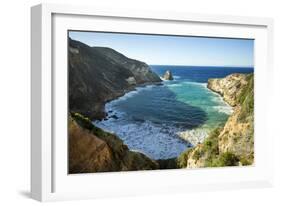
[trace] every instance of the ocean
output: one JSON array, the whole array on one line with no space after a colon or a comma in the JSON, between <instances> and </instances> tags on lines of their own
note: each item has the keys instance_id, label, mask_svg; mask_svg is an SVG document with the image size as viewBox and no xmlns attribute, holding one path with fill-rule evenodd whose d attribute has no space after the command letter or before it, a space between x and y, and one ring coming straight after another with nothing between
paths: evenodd
<instances>
[{"instance_id":1,"label":"ocean","mask_svg":"<svg viewBox=\"0 0 281 206\"><path fill-rule=\"evenodd\" d=\"M217 94L211 91L207 87L207 82L209 78L222 78L233 73L252 73L254 69L247 67L212 67L157 65L150 65L151 69L160 76L163 76L166 70L170 70L174 76L174 81L163 81L163 85L151 85L142 87L138 87L135 91L130 92L121 97L106 104L106 110L109 115L107 120L93 122L94 124L103 129L117 134L131 150L141 152L154 159L166 159L176 157L185 150L194 146L205 139L213 129L224 124L227 119L232 112L232 108Z\"/></svg>"}]
</instances>

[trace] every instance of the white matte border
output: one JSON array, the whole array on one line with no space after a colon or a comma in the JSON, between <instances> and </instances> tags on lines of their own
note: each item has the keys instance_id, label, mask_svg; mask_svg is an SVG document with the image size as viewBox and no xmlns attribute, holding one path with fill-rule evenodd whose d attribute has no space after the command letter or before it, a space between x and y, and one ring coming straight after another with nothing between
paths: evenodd
<instances>
[{"instance_id":1,"label":"white matte border","mask_svg":"<svg viewBox=\"0 0 281 206\"><path fill-rule=\"evenodd\" d=\"M115 12L97 9L45 5L40 7L42 18L42 31L48 32L42 35L42 44L40 50L46 55L41 57L46 64L41 63L42 76L42 102L42 113L41 122L47 133L41 136L42 143L40 143L42 157L41 164L41 189L36 196L35 190L33 197L40 200L73 199L88 198L106 196L113 196L162 192L199 191L214 189L221 189L263 186L268 186L272 177L272 146L271 142L272 137L268 134L266 109L270 102L266 101L267 92L265 86L272 76L270 58L268 49L272 49L270 35L271 23L268 19L195 15L170 14L171 18L178 21L166 21L158 19L165 19L162 14L143 12ZM183 169L175 170L145 171L110 173L99 173L79 175L67 175L67 152L66 148L67 116L67 72L67 29L83 30L165 34L247 38L255 38L255 167L219 168L187 170ZM102 17L95 14L119 16L142 17L141 18L130 18ZM53 110L53 123L46 112ZM49 92L53 97L53 109L50 99ZM72 15L70 14L88 14L89 16ZM53 40L53 51L49 48ZM213 24L220 21L225 24ZM57 13L66 14L71 15L61 15ZM53 67L51 71L51 59ZM52 134L49 127L53 129ZM33 163L32 167L36 167Z\"/></svg>"}]
</instances>

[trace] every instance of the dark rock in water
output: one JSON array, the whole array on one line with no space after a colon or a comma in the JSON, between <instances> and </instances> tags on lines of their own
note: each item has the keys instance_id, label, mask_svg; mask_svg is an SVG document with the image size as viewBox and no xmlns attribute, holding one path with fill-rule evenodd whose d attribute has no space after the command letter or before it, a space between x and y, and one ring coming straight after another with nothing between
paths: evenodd
<instances>
[{"instance_id":1,"label":"dark rock in water","mask_svg":"<svg viewBox=\"0 0 281 206\"><path fill-rule=\"evenodd\" d=\"M117 119L119 118L115 115L110 116L109 118Z\"/></svg>"},{"instance_id":2,"label":"dark rock in water","mask_svg":"<svg viewBox=\"0 0 281 206\"><path fill-rule=\"evenodd\" d=\"M78 41L73 40L69 38L69 60L68 64L69 78L69 108L71 112L78 112L89 117L91 120L102 120L106 115L104 109L105 103L124 95L127 92L132 90L137 86L143 84L152 84L162 82L158 75L154 73L146 63L128 58L122 54L110 48L102 47L91 47Z\"/></svg>"},{"instance_id":3,"label":"dark rock in water","mask_svg":"<svg viewBox=\"0 0 281 206\"><path fill-rule=\"evenodd\" d=\"M172 71L167 70L164 75L163 78L165 80L173 80L173 76L171 72Z\"/></svg>"}]
</instances>

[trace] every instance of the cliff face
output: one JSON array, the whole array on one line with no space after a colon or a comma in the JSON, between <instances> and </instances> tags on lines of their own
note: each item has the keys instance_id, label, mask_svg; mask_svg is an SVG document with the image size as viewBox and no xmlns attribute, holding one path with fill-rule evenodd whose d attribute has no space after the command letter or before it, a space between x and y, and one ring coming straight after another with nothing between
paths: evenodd
<instances>
[{"instance_id":1,"label":"cliff face","mask_svg":"<svg viewBox=\"0 0 281 206\"><path fill-rule=\"evenodd\" d=\"M161 79L154 73L150 69L148 65L142 62L128 58L114 50L109 48L99 47L90 47L80 42L69 39L69 49L68 53L69 65L69 109L73 112L78 112L91 118L92 119L101 119L105 117L104 106L106 102L121 96L133 89L138 85L146 83L154 83L161 82Z\"/></svg>"},{"instance_id":2,"label":"cliff face","mask_svg":"<svg viewBox=\"0 0 281 206\"><path fill-rule=\"evenodd\" d=\"M245 85L247 85L247 77L246 75L235 73L237 74L233 74L221 79L209 79L208 82L207 87L211 90L220 94L226 102L232 106L236 106L239 102L238 100Z\"/></svg>"},{"instance_id":3,"label":"cliff face","mask_svg":"<svg viewBox=\"0 0 281 206\"><path fill-rule=\"evenodd\" d=\"M98 172L119 171L144 170L158 169L159 167L158 163L148 158L148 157L141 153L130 151L123 141L113 134L104 131L94 126L89 119L77 113L73 113L69 118L69 166L69 174L80 173L89 173Z\"/></svg>"},{"instance_id":4,"label":"cliff face","mask_svg":"<svg viewBox=\"0 0 281 206\"><path fill-rule=\"evenodd\" d=\"M234 111L227 121L224 127L215 129L204 141L202 144L199 144L195 147L183 153L178 159L178 164L182 167L192 168L214 166L224 166L247 165L253 164L254 160L254 79L253 74L233 74L221 79L210 79L208 82L208 88L222 95L225 101L234 107Z\"/></svg>"}]
</instances>

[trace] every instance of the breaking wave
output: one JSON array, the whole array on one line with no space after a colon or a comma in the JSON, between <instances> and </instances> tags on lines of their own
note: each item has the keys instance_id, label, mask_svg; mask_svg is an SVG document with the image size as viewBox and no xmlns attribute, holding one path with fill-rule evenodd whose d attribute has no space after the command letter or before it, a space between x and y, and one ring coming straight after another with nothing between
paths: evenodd
<instances>
[{"instance_id":1,"label":"breaking wave","mask_svg":"<svg viewBox=\"0 0 281 206\"><path fill-rule=\"evenodd\" d=\"M208 89L206 82L196 82L181 76L174 75L174 81L163 81L163 85L151 85L137 88L127 93L123 96L106 104L105 109L108 115L105 120L93 122L95 125L105 130L115 134L123 140L130 150L139 151L154 159L166 159L176 157L188 148L203 142L212 130L226 121L228 117L233 111L232 107L226 103L220 95L215 93Z\"/></svg>"},{"instance_id":2,"label":"breaking wave","mask_svg":"<svg viewBox=\"0 0 281 206\"><path fill-rule=\"evenodd\" d=\"M198 128L194 129L178 132L179 137L189 142L194 146L196 146L198 144L203 142L205 138L209 135L210 131L210 129L206 128Z\"/></svg>"},{"instance_id":3,"label":"breaking wave","mask_svg":"<svg viewBox=\"0 0 281 206\"><path fill-rule=\"evenodd\" d=\"M121 120L110 119L108 120L94 123L99 127L109 132L114 133L120 137L124 142L124 143L128 145L129 149L133 150L140 151L151 158L156 159L166 159L176 157L192 145L187 142L179 138L177 134L179 130L174 127L170 127L166 125L156 125L149 121L135 123L131 123Z\"/></svg>"}]
</instances>

